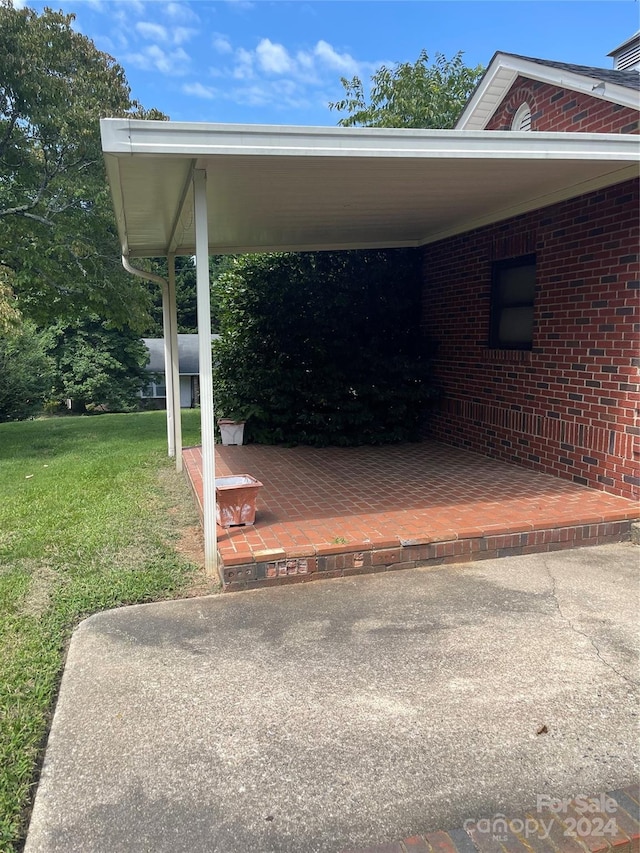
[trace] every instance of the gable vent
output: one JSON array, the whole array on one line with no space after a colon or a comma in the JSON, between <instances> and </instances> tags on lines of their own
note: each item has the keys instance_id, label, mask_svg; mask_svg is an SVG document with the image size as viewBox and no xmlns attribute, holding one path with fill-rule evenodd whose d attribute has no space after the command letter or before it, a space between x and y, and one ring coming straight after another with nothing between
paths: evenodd
<instances>
[{"instance_id":1,"label":"gable vent","mask_svg":"<svg viewBox=\"0 0 640 853\"><path fill-rule=\"evenodd\" d=\"M525 101L518 109L513 119L511 126L511 130L516 131L531 131L531 110L528 104Z\"/></svg>"},{"instance_id":2,"label":"gable vent","mask_svg":"<svg viewBox=\"0 0 640 853\"><path fill-rule=\"evenodd\" d=\"M640 31L633 36L609 54L613 58L614 66L614 70L640 70Z\"/></svg>"}]
</instances>

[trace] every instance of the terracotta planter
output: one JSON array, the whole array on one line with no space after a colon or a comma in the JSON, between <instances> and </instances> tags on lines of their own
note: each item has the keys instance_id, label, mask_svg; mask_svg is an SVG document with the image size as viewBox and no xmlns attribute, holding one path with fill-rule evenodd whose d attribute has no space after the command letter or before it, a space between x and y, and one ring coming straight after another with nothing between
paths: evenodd
<instances>
[{"instance_id":1,"label":"terracotta planter","mask_svg":"<svg viewBox=\"0 0 640 853\"><path fill-rule=\"evenodd\" d=\"M216 519L218 525L224 528L239 525L250 525L254 523L256 510L256 499L258 491L263 484L249 474L240 474L216 478Z\"/></svg>"},{"instance_id":2,"label":"terracotta planter","mask_svg":"<svg viewBox=\"0 0 640 853\"><path fill-rule=\"evenodd\" d=\"M245 422L226 418L222 418L217 421L220 429L222 444L226 446L243 444L243 437Z\"/></svg>"}]
</instances>

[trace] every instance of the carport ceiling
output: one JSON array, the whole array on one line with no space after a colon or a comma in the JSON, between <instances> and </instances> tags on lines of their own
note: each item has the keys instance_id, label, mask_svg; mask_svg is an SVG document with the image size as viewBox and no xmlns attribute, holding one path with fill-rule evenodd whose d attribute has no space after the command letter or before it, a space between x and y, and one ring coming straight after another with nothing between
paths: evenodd
<instances>
[{"instance_id":1,"label":"carport ceiling","mask_svg":"<svg viewBox=\"0 0 640 853\"><path fill-rule=\"evenodd\" d=\"M206 169L210 251L214 254L231 252L417 246L625 180L638 174L638 137L608 134L534 133L244 126L106 119L101 122L103 149L115 206L123 254L133 257L193 253L195 248L192 177L193 169Z\"/></svg>"}]
</instances>

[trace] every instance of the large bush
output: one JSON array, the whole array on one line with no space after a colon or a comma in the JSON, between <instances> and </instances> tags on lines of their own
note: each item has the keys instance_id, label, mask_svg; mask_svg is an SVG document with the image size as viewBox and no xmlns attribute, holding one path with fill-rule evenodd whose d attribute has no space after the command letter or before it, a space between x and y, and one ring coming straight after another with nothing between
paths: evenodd
<instances>
[{"instance_id":1,"label":"large bush","mask_svg":"<svg viewBox=\"0 0 640 853\"><path fill-rule=\"evenodd\" d=\"M419 330L420 256L413 250L369 251L268 254L240 257L216 282L222 338L214 345L216 362L216 405L219 416L248 416L247 437L257 442L354 445L418 439L429 391L427 353Z\"/></svg>"}]
</instances>

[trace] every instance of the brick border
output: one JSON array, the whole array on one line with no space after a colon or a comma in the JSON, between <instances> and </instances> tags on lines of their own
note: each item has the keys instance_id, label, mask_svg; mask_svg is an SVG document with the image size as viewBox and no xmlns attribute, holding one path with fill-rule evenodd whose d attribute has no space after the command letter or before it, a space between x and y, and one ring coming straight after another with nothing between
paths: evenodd
<instances>
[{"instance_id":1,"label":"brick border","mask_svg":"<svg viewBox=\"0 0 640 853\"><path fill-rule=\"evenodd\" d=\"M346 545L322 545L290 550L276 549L255 552L249 561L246 554L220 557L218 565L223 591L238 591L248 589L393 570L438 566L479 560L546 552L570 548L600 545L631 540L633 520L623 519L615 521L598 521L539 530L507 531L498 529L483 531L462 531L456 536L435 534L418 539L404 540L393 538L378 542Z\"/></svg>"},{"instance_id":2,"label":"brick border","mask_svg":"<svg viewBox=\"0 0 640 853\"><path fill-rule=\"evenodd\" d=\"M640 848L640 795L637 783L626 788L588 798L589 803L585 805L585 797L578 797L568 802L556 802L557 810L530 810L508 817L497 814L487 819L465 821L465 828L413 836L400 841L364 848L350 848L342 853L495 853L499 850L505 853L610 853L636 853Z\"/></svg>"}]
</instances>

